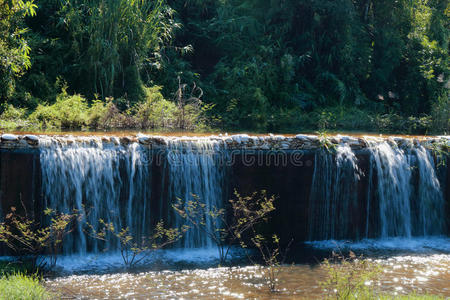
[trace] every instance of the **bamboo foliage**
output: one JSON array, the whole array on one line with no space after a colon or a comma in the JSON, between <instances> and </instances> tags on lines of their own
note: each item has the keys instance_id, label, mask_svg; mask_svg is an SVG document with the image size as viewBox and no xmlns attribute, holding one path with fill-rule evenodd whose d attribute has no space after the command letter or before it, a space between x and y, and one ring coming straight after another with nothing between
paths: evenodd
<instances>
[{"instance_id":1,"label":"bamboo foliage","mask_svg":"<svg viewBox=\"0 0 450 300\"><path fill-rule=\"evenodd\" d=\"M171 25L166 21L171 12L163 0L88 0L70 1L66 0L63 10L67 18L68 28L79 48L79 55L84 58L82 69L92 78L93 92L99 94L103 98L115 95L115 88L123 89L126 81L126 70L131 67L136 69L138 73L145 67L146 59L150 54L158 51L162 43L171 36Z\"/></svg>"}]
</instances>

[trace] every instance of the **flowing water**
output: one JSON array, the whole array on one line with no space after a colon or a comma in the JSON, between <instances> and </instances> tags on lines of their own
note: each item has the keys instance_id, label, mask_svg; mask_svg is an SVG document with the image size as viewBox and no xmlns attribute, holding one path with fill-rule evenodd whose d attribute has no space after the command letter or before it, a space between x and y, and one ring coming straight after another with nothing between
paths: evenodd
<instances>
[{"instance_id":1,"label":"flowing water","mask_svg":"<svg viewBox=\"0 0 450 300\"><path fill-rule=\"evenodd\" d=\"M101 137L79 137L75 140L49 138L40 143L40 159L42 179L43 206L59 212L76 212L82 215L73 233L65 239L63 247L64 254L59 263L61 277L47 281L46 285L63 296L88 299L131 298L140 299L175 298L272 299L275 295L266 292L262 269L250 266L227 268L215 268L217 257L208 254L214 244L210 237L197 228L191 228L177 247L188 250L198 248L198 259L192 262L192 252L183 253L172 250L164 253L162 258L151 257L147 265L154 266L139 273L124 273L119 269L118 240L107 234L104 241L92 238L91 233L100 229L99 219L118 228L128 228L131 234L137 237L148 236L158 219L167 219L170 225L180 227L187 222L170 208L179 199L186 201L196 197L202 201L206 208L223 208L229 195L230 167L225 164L229 153L221 141L206 138L186 139L168 139L162 149L153 149L137 143L104 142ZM443 180L439 177L437 164L430 150L411 141L406 147L399 147L393 141L366 139L369 147L362 152L355 151L345 142L328 151L318 149L314 155L314 168L309 196L306 239L313 252L331 248L363 250L385 269L380 280L372 283L381 292L404 294L411 292L439 294L450 298L450 240L446 237L445 202ZM275 296L281 299L315 298L323 296L323 291L318 284L324 277L324 270L315 264L311 265L296 261L297 265L281 267L279 275L279 291ZM213 223L206 217L206 226L212 231Z\"/></svg>"},{"instance_id":2,"label":"flowing water","mask_svg":"<svg viewBox=\"0 0 450 300\"><path fill-rule=\"evenodd\" d=\"M99 253L101 244L105 244L112 250L117 249L117 240L111 235L106 235L106 244L96 239L92 238L93 233L99 231L100 219L118 229L128 228L131 236L149 236L152 226L152 213L161 218L167 214L175 219L175 227L181 227L186 221L171 211L171 205L177 202L177 198L187 202L196 196L206 204L206 208L221 207L224 200L224 184L226 169L221 162L221 144L217 141L206 139L191 141L170 141L166 150L153 151L137 143L121 146L110 143L105 143L99 138L88 137L84 141L58 140L50 138L41 143L40 159L42 172L42 188L44 195L44 207L60 212L69 213L75 211L83 216L74 233L64 240L64 254L85 254L89 252ZM152 212L150 206L152 201L152 164L162 164L162 160L167 165L166 174L159 175L169 181L162 180L160 188L162 196L166 190L167 196L157 200L166 211ZM187 248L208 247L212 246L211 238L201 233L199 229L193 228L186 233L183 246Z\"/></svg>"},{"instance_id":3,"label":"flowing water","mask_svg":"<svg viewBox=\"0 0 450 300\"><path fill-rule=\"evenodd\" d=\"M130 228L131 234L143 235L147 233L150 228L149 219L150 211L146 206L151 193L148 182L151 176L148 170L148 151L138 144L133 144L126 148L103 144L100 139L90 139L85 142L59 144L50 139L41 149L42 182L44 195L44 207L60 212L70 213L75 211L83 217L77 224L76 232L65 239L64 250L65 254L77 253L84 254L90 251L99 252L99 240L90 238L89 229L85 226L89 224L96 233L99 229L99 220L101 219L107 223L112 223L115 228ZM117 243L112 236L106 236L108 246L114 249ZM121 177L121 164L126 175Z\"/></svg>"},{"instance_id":4,"label":"flowing water","mask_svg":"<svg viewBox=\"0 0 450 300\"><path fill-rule=\"evenodd\" d=\"M417 210L418 214L416 217L418 221L416 229L417 234L427 236L441 234L444 232L444 214L445 210L444 209L445 204L440 182L439 181L436 174L436 167L433 159L429 151L428 151L422 146L415 148L415 152L417 161L416 164L418 168L419 175L418 190L418 200L419 206Z\"/></svg>"},{"instance_id":5,"label":"flowing water","mask_svg":"<svg viewBox=\"0 0 450 300\"><path fill-rule=\"evenodd\" d=\"M168 147L169 154L168 159L169 171L170 175L169 200L175 203L179 200L188 201L196 199L205 200L205 209L209 210L222 208L225 197L224 193L226 169L222 160L222 143L207 139L200 139L194 143L190 142L186 142L170 141ZM210 236L206 235L197 227L192 227L186 233L184 239L184 248L209 248L213 246L213 242ZM186 221L178 215L175 215L176 227L180 228ZM205 218L207 228L213 229L213 225L210 218Z\"/></svg>"},{"instance_id":6,"label":"flowing water","mask_svg":"<svg viewBox=\"0 0 450 300\"><path fill-rule=\"evenodd\" d=\"M310 198L310 208L309 215L316 216L310 220L309 227L309 240L320 240L351 238L351 234L354 214L353 213L357 205L357 185L361 175L357 163L357 158L348 145L339 145L336 149L336 153L326 150L317 151L315 158L315 162L311 193Z\"/></svg>"},{"instance_id":7,"label":"flowing water","mask_svg":"<svg viewBox=\"0 0 450 300\"><path fill-rule=\"evenodd\" d=\"M380 213L381 237L404 236L411 237L412 232L410 199L412 190L410 156L402 150L392 146L385 142L374 144L371 147L374 166L375 167L378 180L377 185L377 192Z\"/></svg>"},{"instance_id":8,"label":"flowing water","mask_svg":"<svg viewBox=\"0 0 450 300\"><path fill-rule=\"evenodd\" d=\"M379 203L379 230L381 238L395 237L427 236L444 234L445 204L440 183L437 177L434 160L429 151L422 146L411 146L407 149L401 149L385 141L381 143L371 143L371 165L370 172L375 172L377 179L376 185L372 183L371 189L376 191L371 201Z\"/></svg>"},{"instance_id":9,"label":"flowing water","mask_svg":"<svg viewBox=\"0 0 450 300\"><path fill-rule=\"evenodd\" d=\"M402 149L386 141L369 141L369 159L368 168L364 173L358 166L358 158L348 145L338 145L334 152L323 150L316 152L313 178L310 198L309 215L314 217L309 220L309 240L349 239L402 237L423 236L432 236L445 234L445 204L442 187L437 175L435 162L429 150L420 145ZM363 179L367 180L365 198L358 198L360 184ZM363 219L361 212L366 212Z\"/></svg>"}]
</instances>

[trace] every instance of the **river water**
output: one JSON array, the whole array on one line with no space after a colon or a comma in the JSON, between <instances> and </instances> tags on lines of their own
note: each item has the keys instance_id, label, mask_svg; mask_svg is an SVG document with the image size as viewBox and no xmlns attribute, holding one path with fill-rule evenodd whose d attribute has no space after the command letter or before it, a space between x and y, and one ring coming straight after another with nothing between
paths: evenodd
<instances>
[{"instance_id":1,"label":"river water","mask_svg":"<svg viewBox=\"0 0 450 300\"><path fill-rule=\"evenodd\" d=\"M117 273L97 275L74 275L48 280L45 285L53 291L64 297L76 299L226 299L318 299L324 296L324 291L319 283L325 279L325 270L320 265L300 264L296 265L281 266L278 270L277 292L270 292L265 282L264 269L254 266L225 268L227 267L200 268L177 270L153 271L134 273ZM375 263L380 265L383 270L378 280L365 283L374 286L378 293L383 294L398 295L414 293L439 295L450 298L450 254L415 255L398 255L387 258L372 259Z\"/></svg>"},{"instance_id":2,"label":"river water","mask_svg":"<svg viewBox=\"0 0 450 300\"><path fill-rule=\"evenodd\" d=\"M139 267L135 268L132 272L120 268L121 260L118 254L63 257L58 263L60 276L46 280L45 284L52 291L61 297L72 299L260 299L320 299L326 295L324 289L320 284L326 277L326 271L320 263L324 257L330 257L332 251L346 253L350 250L379 266L381 271L374 281L364 283L372 287L379 295L405 295L413 293L450 297L450 238L418 238L412 239L400 238L369 240L353 243L342 241L333 241L311 242L294 248L290 251L289 262L295 261L300 263L283 265L277 269L277 292L270 292L264 275L267 269L251 265L246 265L241 253L236 250L232 252L232 267L217 267L218 263L216 249L165 250L157 252Z\"/></svg>"}]
</instances>

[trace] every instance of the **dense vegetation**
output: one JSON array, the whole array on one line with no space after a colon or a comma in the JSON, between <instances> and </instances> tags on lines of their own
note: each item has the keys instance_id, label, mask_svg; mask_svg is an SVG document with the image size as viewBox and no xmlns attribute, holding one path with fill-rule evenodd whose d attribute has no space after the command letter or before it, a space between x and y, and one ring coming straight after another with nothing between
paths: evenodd
<instances>
[{"instance_id":1,"label":"dense vegetation","mask_svg":"<svg viewBox=\"0 0 450 300\"><path fill-rule=\"evenodd\" d=\"M193 129L206 126L234 130L277 131L292 131L326 129L349 129L416 132L449 132L449 106L450 70L449 66L450 6L448 0L206 0L0 0L0 79L1 127L19 127L96 128L129 127L147 128L164 127Z\"/></svg>"}]
</instances>

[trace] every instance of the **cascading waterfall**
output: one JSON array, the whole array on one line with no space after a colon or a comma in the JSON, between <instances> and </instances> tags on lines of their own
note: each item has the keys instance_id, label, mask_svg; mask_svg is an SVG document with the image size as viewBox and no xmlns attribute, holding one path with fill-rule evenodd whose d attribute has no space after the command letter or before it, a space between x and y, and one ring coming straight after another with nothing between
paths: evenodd
<instances>
[{"instance_id":1,"label":"cascading waterfall","mask_svg":"<svg viewBox=\"0 0 450 300\"><path fill-rule=\"evenodd\" d=\"M144 143L115 141L92 137L73 140L69 138L60 139L48 137L40 139L40 159L42 178L43 207L66 213L76 210L82 217L64 243L65 254L103 251L106 246L112 250L119 248L118 240L111 236L106 236L106 242L91 238L87 229L98 230L100 218L118 228L128 228L131 234L138 237L149 235L156 220L168 218L168 225L180 227L187 222L170 208L177 200L188 201L195 196L209 209L214 207L222 208L226 195L229 153L223 140L208 138L165 138L158 147L150 147ZM308 240L382 238L440 235L445 231L445 200L432 153L421 144L406 140L400 147L395 140L380 140L367 138L365 148L352 148L351 143L344 140L331 151L320 148L316 150L312 184L309 196L308 230L307 235ZM211 238L198 228L190 228L180 243L186 248L212 247L214 243ZM212 230L211 220L206 217L206 226ZM164 164L153 169L156 160Z\"/></svg>"},{"instance_id":2,"label":"cascading waterfall","mask_svg":"<svg viewBox=\"0 0 450 300\"><path fill-rule=\"evenodd\" d=\"M218 141L207 139L202 139L194 142L190 141L188 142L170 141L168 147L168 160L170 184L169 189L169 199L174 203L179 199L183 202L192 200L194 196L201 202L205 204L205 209L210 210L213 208L222 208L224 193L224 184L226 169L224 165L225 151L221 151L223 144ZM213 240L201 230L192 226L186 233L184 240L184 248L192 248L209 247L213 246ZM178 227L182 226L186 221L176 214L175 219ZM210 217L205 217L206 225L210 232L213 230Z\"/></svg>"},{"instance_id":3,"label":"cascading waterfall","mask_svg":"<svg viewBox=\"0 0 450 300\"><path fill-rule=\"evenodd\" d=\"M99 240L90 238L86 226L87 222L97 232L100 219L112 224L117 228L129 228L132 233L144 234L149 214L146 204L150 195L148 166L147 155L147 150L137 144L133 144L128 147L116 146L112 144L104 144L98 139L90 139L85 141L61 144L56 141L50 139L42 146L40 155L42 175L42 184L44 196L44 206L59 212L69 213L75 210L83 217L78 223L75 234L69 235L65 241L64 250L66 254L76 253L83 254L88 251L99 252ZM121 199L124 193L128 193L127 202L126 219L122 214ZM109 247L117 246L117 242L112 242L111 236L107 236L107 243ZM121 172L121 161L127 172L127 177L122 179Z\"/></svg>"},{"instance_id":4,"label":"cascading waterfall","mask_svg":"<svg viewBox=\"0 0 450 300\"><path fill-rule=\"evenodd\" d=\"M427 149L420 145L414 151L417 158L417 164L419 175L418 194L418 204L416 230L417 234L425 236L443 234L445 209L444 199L439 181L436 174L436 168L433 157Z\"/></svg>"},{"instance_id":5,"label":"cascading waterfall","mask_svg":"<svg viewBox=\"0 0 450 300\"><path fill-rule=\"evenodd\" d=\"M430 151L423 146L410 144L404 149L400 149L395 143L383 142L370 142L370 148L372 159L371 171L376 173L377 181L372 188L378 191L375 195L379 204L380 228L380 234L381 238L394 237L428 236L442 234L444 229L444 200L440 183L437 177L435 163Z\"/></svg>"},{"instance_id":6,"label":"cascading waterfall","mask_svg":"<svg viewBox=\"0 0 450 300\"><path fill-rule=\"evenodd\" d=\"M101 139L90 138L75 141L47 139L41 143L40 155L42 176L42 186L44 197L44 207L60 212L69 213L75 210L82 216L74 232L64 240L64 254L95 252L102 250L106 244L111 251L118 248L118 241L112 235L106 236L106 243L92 238L90 232L99 230L99 220L113 224L115 228L128 228L131 235L138 237L149 235L152 229L151 212L152 190L152 175L151 168L153 151L137 142L119 146L113 143L103 143ZM205 203L207 208L222 207L224 174L225 168L221 166L223 157L218 153L223 144L207 139L198 141L180 140L168 141L167 151L155 152L167 160L169 174L167 182L162 179L161 191L168 190L168 198L163 197L155 201L165 201L168 208L178 199L190 200L194 194ZM212 241L198 229L191 229L186 233L184 244L187 248L212 246ZM179 228L186 222L176 215L173 224ZM207 219L207 226L211 227L210 220ZM157 212L158 217L164 214Z\"/></svg>"},{"instance_id":7,"label":"cascading waterfall","mask_svg":"<svg viewBox=\"0 0 450 300\"><path fill-rule=\"evenodd\" d=\"M315 157L315 164L310 199L310 216L315 216L310 220L309 229L309 240L324 239L338 239L347 238L357 233L353 232L352 224L355 216L353 213L357 206L357 183L360 177L360 171L357 164L357 159L355 155L347 144L337 145L335 153L325 150L317 151Z\"/></svg>"},{"instance_id":8,"label":"cascading waterfall","mask_svg":"<svg viewBox=\"0 0 450 300\"><path fill-rule=\"evenodd\" d=\"M334 152L322 150L316 152L313 178L310 196L309 215L313 216L309 221L309 229L308 236L309 240L346 239L357 239L373 237L383 238L439 235L444 233L445 203L441 187L437 175L435 163L431 152L423 146L410 143L401 148L393 141L367 140L369 147L368 169L364 175L358 167L358 160L354 152L348 145L339 144ZM364 193L357 191L361 179L367 176L366 189Z\"/></svg>"},{"instance_id":9,"label":"cascading waterfall","mask_svg":"<svg viewBox=\"0 0 450 300\"><path fill-rule=\"evenodd\" d=\"M380 215L381 234L381 238L402 236L411 237L412 232L411 221L411 211L410 198L412 193L411 176L410 155L396 146L391 146L387 141L382 142L371 143L370 151L373 158L371 162L374 164L370 169L374 168L377 175L378 180L376 184Z\"/></svg>"},{"instance_id":10,"label":"cascading waterfall","mask_svg":"<svg viewBox=\"0 0 450 300\"><path fill-rule=\"evenodd\" d=\"M130 230L130 234L134 236L144 236L149 234L149 218L151 213L149 210L148 206L151 196L151 179L150 165L152 164L150 151L137 143L132 143L128 148L124 155L125 157L126 176L128 184L124 188L128 187L128 196L126 208L126 222L127 226Z\"/></svg>"}]
</instances>

